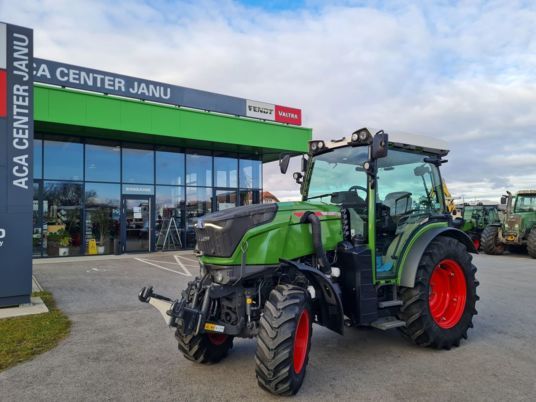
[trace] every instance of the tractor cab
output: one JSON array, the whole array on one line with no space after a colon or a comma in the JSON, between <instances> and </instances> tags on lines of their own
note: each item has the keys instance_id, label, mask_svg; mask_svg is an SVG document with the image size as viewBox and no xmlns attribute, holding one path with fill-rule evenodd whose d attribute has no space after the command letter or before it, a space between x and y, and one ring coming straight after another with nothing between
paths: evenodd
<instances>
[{"instance_id":1,"label":"tractor cab","mask_svg":"<svg viewBox=\"0 0 536 402\"><path fill-rule=\"evenodd\" d=\"M406 134L390 134L378 158L378 146L374 147L370 129L362 129L353 134L356 141L347 142L343 139L335 142L314 141L310 143L308 158L302 166L306 167L301 189L303 201L321 204L331 204L339 206L343 212L343 238L353 245L367 245L372 253L373 273L375 280L388 282L397 278L403 261L400 256L410 236L414 235L417 228L430 221L448 222L450 218L445 203L439 167L445 161L441 158L448 153L446 144L438 140Z\"/></svg>"}]
</instances>

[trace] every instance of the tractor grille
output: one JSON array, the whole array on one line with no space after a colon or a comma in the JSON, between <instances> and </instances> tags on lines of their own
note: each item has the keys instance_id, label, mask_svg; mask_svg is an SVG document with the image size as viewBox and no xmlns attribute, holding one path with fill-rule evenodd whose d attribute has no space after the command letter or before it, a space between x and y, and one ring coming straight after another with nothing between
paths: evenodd
<instances>
[{"instance_id":1,"label":"tractor grille","mask_svg":"<svg viewBox=\"0 0 536 402\"><path fill-rule=\"evenodd\" d=\"M269 222L274 219L277 209L277 204L259 204L239 207L206 215L199 219L195 229L197 245L197 249L207 256L230 257L247 231L252 228Z\"/></svg>"}]
</instances>

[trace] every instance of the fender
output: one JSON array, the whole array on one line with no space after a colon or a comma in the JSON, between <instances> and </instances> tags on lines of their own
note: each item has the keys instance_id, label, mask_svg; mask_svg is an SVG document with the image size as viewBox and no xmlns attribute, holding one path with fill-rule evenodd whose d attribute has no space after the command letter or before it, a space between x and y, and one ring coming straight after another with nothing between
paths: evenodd
<instances>
[{"instance_id":1,"label":"fender","mask_svg":"<svg viewBox=\"0 0 536 402\"><path fill-rule=\"evenodd\" d=\"M319 308L318 313L319 324L326 327L331 330L342 335L344 330L344 314L342 304L340 297L340 290L337 285L330 281L328 277L324 275L321 271L305 264L293 261L281 260L282 264L297 270L304 275L315 288L316 296L321 301L317 304Z\"/></svg>"},{"instance_id":2,"label":"fender","mask_svg":"<svg viewBox=\"0 0 536 402\"><path fill-rule=\"evenodd\" d=\"M404 261L402 269L402 273L400 282L400 286L409 287L414 287L414 284L417 270L422 256L431 241L440 235L454 238L460 241L466 246L468 252L477 254L478 252L475 248L471 238L464 232L458 229L450 227L439 228L431 229L426 232L416 240Z\"/></svg>"}]
</instances>

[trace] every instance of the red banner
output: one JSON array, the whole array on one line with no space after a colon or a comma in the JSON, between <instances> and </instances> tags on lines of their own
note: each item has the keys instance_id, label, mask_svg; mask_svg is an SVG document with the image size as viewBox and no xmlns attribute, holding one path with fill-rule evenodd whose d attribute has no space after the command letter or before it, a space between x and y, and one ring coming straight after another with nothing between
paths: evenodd
<instances>
[{"instance_id":1,"label":"red banner","mask_svg":"<svg viewBox=\"0 0 536 402\"><path fill-rule=\"evenodd\" d=\"M0 70L0 117L6 117L7 115L7 74L5 70Z\"/></svg>"},{"instance_id":2,"label":"red banner","mask_svg":"<svg viewBox=\"0 0 536 402\"><path fill-rule=\"evenodd\" d=\"M297 125L301 125L301 121L302 119L301 114L301 110L293 108L276 105L275 108L275 121L277 122L290 124Z\"/></svg>"}]
</instances>

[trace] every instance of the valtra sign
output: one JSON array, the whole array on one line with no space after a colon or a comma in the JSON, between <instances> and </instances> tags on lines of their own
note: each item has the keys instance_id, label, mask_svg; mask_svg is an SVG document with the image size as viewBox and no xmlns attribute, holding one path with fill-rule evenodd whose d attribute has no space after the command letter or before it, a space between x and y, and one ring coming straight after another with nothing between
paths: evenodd
<instances>
[{"instance_id":1,"label":"valtra sign","mask_svg":"<svg viewBox=\"0 0 536 402\"><path fill-rule=\"evenodd\" d=\"M33 191L33 55L33 30L4 23L0 23L0 307L29 303L32 287L32 237Z\"/></svg>"},{"instance_id":2,"label":"valtra sign","mask_svg":"<svg viewBox=\"0 0 536 402\"><path fill-rule=\"evenodd\" d=\"M301 125L301 110L299 109L249 100L246 101L246 116L266 120L295 125Z\"/></svg>"}]
</instances>

